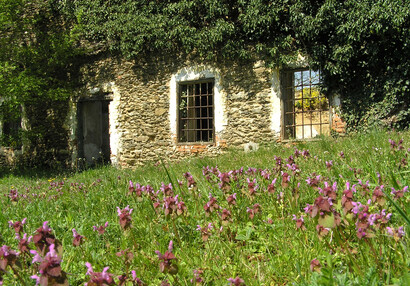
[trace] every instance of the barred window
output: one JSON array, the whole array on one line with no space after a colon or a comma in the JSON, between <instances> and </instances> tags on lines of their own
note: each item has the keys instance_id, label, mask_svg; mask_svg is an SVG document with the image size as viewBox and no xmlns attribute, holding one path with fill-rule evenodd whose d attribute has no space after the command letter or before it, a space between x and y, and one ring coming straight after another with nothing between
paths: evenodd
<instances>
[{"instance_id":1,"label":"barred window","mask_svg":"<svg viewBox=\"0 0 410 286\"><path fill-rule=\"evenodd\" d=\"M282 72L282 116L283 120L282 139L299 139L312 138L321 135L330 135L330 125L329 102L327 98L320 92L319 87L321 80L320 72L307 69L302 69L298 70L291 70Z\"/></svg>"},{"instance_id":2,"label":"barred window","mask_svg":"<svg viewBox=\"0 0 410 286\"><path fill-rule=\"evenodd\" d=\"M206 79L208 80L189 82L179 83L178 100L178 113L179 117L178 124L178 142L182 143L199 142L214 142L214 79Z\"/></svg>"}]
</instances>

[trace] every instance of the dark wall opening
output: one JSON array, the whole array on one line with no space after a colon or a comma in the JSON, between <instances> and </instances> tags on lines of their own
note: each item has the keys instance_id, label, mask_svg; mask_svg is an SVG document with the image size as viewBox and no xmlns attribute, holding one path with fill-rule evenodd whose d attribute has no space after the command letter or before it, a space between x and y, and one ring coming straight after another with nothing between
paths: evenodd
<instances>
[{"instance_id":1,"label":"dark wall opening","mask_svg":"<svg viewBox=\"0 0 410 286\"><path fill-rule=\"evenodd\" d=\"M91 100L83 100L78 103L78 147L78 158L84 158L86 162L89 166L93 166L99 163L110 163L110 147L109 124L109 108L110 100L104 99L95 99Z\"/></svg>"}]
</instances>

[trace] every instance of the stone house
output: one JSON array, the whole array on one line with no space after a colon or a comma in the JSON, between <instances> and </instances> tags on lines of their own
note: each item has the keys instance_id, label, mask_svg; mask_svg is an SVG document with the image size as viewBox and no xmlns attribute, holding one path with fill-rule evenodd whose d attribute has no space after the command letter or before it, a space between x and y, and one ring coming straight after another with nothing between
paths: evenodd
<instances>
[{"instance_id":1,"label":"stone house","mask_svg":"<svg viewBox=\"0 0 410 286\"><path fill-rule=\"evenodd\" d=\"M317 89L320 79L320 73L308 69L302 61L286 69L268 69L262 61L208 63L185 59L164 59L139 63L100 56L84 65L81 70L81 80L83 84L72 103L72 110L70 115L71 135L70 143L73 163L82 157L88 164L97 160L104 160L120 167L130 168L148 161L157 160L161 157L170 160L178 159L200 153L206 155L219 154L225 147L239 147L248 150L258 148L259 144L293 139L309 139L321 134L329 134L332 128L338 131L343 131L338 121L332 122L334 107L338 102L337 98L331 100L332 105Z\"/></svg>"}]
</instances>

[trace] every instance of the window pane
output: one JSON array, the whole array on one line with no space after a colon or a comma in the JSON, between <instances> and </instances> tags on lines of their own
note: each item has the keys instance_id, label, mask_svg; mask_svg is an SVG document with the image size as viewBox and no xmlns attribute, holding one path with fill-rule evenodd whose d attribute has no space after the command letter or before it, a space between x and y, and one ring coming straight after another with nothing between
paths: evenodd
<instances>
[{"instance_id":1,"label":"window pane","mask_svg":"<svg viewBox=\"0 0 410 286\"><path fill-rule=\"evenodd\" d=\"M180 84L179 105L179 137L178 135L179 142L209 142L213 141L213 81L203 82Z\"/></svg>"},{"instance_id":2,"label":"window pane","mask_svg":"<svg viewBox=\"0 0 410 286\"><path fill-rule=\"evenodd\" d=\"M329 134L330 127L329 118L329 104L327 99L320 91L318 87L320 83L320 73L316 71L307 70L300 71L292 71L284 72L282 79L282 89L285 103L284 106L283 132L284 139L291 138L311 138L323 134Z\"/></svg>"}]
</instances>

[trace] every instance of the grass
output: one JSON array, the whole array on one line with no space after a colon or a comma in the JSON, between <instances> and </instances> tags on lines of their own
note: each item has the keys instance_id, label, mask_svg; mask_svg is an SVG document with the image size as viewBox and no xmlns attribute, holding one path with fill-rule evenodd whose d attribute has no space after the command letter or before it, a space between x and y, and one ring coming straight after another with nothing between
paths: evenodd
<instances>
[{"instance_id":1,"label":"grass","mask_svg":"<svg viewBox=\"0 0 410 286\"><path fill-rule=\"evenodd\" d=\"M166 162L153 164L133 170L120 170L107 166L81 172L56 174L41 172L17 173L4 173L0 179L1 208L0 217L0 243L17 251L19 241L14 236L14 229L9 227L8 221L20 221L27 217L23 232L33 236L46 220L56 238L55 245L62 244L61 276L66 275L70 285L82 285L101 274L107 265L116 285L121 284L116 276L125 275L124 285L140 285L132 279L131 270L148 285L159 285L167 281L172 285L196 285L192 280L196 271L199 285L354 285L383 284L406 285L410 278L408 271L410 265L409 248L409 192L403 192L403 198L391 193L392 187L402 191L409 183L409 174L410 132L378 132L339 138L326 138L313 142L296 142L283 145L262 146L259 150L249 153L234 150L215 158L194 158L176 163ZM8 262L5 272L0 270L6 286L19 279L19 284L34 285L34 280L29 277L35 274L53 279L51 275L39 273L38 263L31 264L34 254L21 254L17 260ZM129 194L129 180L144 186L152 186L153 193ZM177 215L177 205L167 216L164 200L172 207L175 196L187 206ZM357 188L349 202L356 203L357 209L348 209L346 181ZM73 228L84 237L80 246L73 246ZM209 180L202 174L205 166L218 167L219 173L209 174ZM337 191L319 192L318 187L325 191L325 182L337 184ZM131 224L124 229L120 225L117 207L123 211L124 221ZM162 184L172 183L172 196L161 191ZM317 208L318 215L304 213L307 204ZM107 222L108 226L101 236L92 227L101 226ZM86 261L91 263L95 276L86 275ZM166 259L155 252L173 254L177 259ZM236 192L236 205L229 204L227 198ZM283 182L283 172L290 174L290 183ZM316 186L305 181L319 176ZM384 192L381 196L374 192L382 184ZM196 182L188 186L184 175L187 171L186 177ZM33 250L40 248L31 241L28 246ZM125 208L129 205L133 210L129 216ZM168 249L170 240L174 242L172 252ZM226 181L223 185L220 179L226 173ZM206 204L216 209L204 210ZM389 139L396 141L396 147L390 144ZM295 149L306 153L298 155ZM121 251L132 254L117 254ZM400 227L404 227L403 238ZM278 164L280 156L283 165Z\"/></svg>"}]
</instances>

